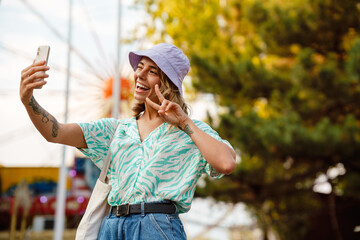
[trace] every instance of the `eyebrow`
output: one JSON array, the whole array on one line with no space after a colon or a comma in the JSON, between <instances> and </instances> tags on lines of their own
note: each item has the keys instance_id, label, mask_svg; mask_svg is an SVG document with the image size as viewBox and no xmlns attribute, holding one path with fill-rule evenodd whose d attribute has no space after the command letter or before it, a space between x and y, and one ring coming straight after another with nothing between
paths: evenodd
<instances>
[{"instance_id":1,"label":"eyebrow","mask_svg":"<svg viewBox=\"0 0 360 240\"><path fill-rule=\"evenodd\" d=\"M150 68L155 69L155 70L159 71L159 68L153 65L150 65ZM140 61L138 64L139 66L139 64L144 65L144 63Z\"/></svg>"}]
</instances>

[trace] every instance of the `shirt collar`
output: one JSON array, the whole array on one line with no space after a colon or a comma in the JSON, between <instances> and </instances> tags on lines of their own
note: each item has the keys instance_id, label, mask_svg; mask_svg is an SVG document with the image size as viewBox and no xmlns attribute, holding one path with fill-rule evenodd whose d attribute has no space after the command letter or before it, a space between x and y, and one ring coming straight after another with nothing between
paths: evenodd
<instances>
[{"instance_id":1,"label":"shirt collar","mask_svg":"<svg viewBox=\"0 0 360 240\"><path fill-rule=\"evenodd\" d=\"M132 138L136 140L140 141L140 137L139 136L137 127L136 118L134 117L127 119L123 121L123 124L126 125L124 128L126 135L127 135Z\"/></svg>"},{"instance_id":2,"label":"shirt collar","mask_svg":"<svg viewBox=\"0 0 360 240\"><path fill-rule=\"evenodd\" d=\"M137 141L141 142L140 139L138 128L136 120L136 117L132 117L123 121L122 124L125 125L124 128L126 135L127 135L133 139L137 140ZM179 130L178 128L174 127L170 124L166 122L165 122L158 127L159 128L154 129L145 140L146 140L150 137L152 138L153 136L149 136L151 135L158 133L160 131L166 134L170 133L170 132Z\"/></svg>"}]
</instances>

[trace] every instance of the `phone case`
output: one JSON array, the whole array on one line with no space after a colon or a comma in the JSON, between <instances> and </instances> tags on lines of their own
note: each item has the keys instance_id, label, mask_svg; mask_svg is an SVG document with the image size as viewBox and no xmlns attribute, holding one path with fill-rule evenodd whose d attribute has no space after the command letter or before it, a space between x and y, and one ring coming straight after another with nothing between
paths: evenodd
<instances>
[{"instance_id":1,"label":"phone case","mask_svg":"<svg viewBox=\"0 0 360 240\"><path fill-rule=\"evenodd\" d=\"M37 53L35 59L35 63L45 60L45 65L47 65L49 56L50 48L50 46L39 46L37 50ZM42 81L45 79L41 78L43 79L36 80L38 81ZM43 86L39 87L36 89L41 89L42 87Z\"/></svg>"},{"instance_id":2,"label":"phone case","mask_svg":"<svg viewBox=\"0 0 360 240\"><path fill-rule=\"evenodd\" d=\"M47 65L50 49L50 46L39 46L37 52L36 59L35 57L35 62L39 62L44 60L46 61L45 65Z\"/></svg>"}]
</instances>

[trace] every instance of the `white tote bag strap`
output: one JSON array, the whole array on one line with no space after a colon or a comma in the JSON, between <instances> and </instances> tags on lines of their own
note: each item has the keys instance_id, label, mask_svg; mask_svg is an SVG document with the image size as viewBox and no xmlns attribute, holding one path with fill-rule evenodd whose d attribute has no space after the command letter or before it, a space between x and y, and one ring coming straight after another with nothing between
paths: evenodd
<instances>
[{"instance_id":1,"label":"white tote bag strap","mask_svg":"<svg viewBox=\"0 0 360 240\"><path fill-rule=\"evenodd\" d=\"M108 195L111 190L111 185L106 183L107 169L108 171L110 164L111 160L111 156L110 145L106 156L104 160L104 164L99 177L96 183L90 198L85 212L80 222L76 232L76 240L96 240L100 231L101 223L108 210L109 204L108 206L107 199ZM111 139L110 144L112 142L116 132L118 125L115 130L114 135Z\"/></svg>"},{"instance_id":2,"label":"white tote bag strap","mask_svg":"<svg viewBox=\"0 0 360 240\"><path fill-rule=\"evenodd\" d=\"M116 133L116 131L118 127L119 123L118 123L115 129L115 131L113 137L112 137L110 142L109 149L107 152L106 157L105 156L103 167L99 176L99 180L104 183L106 183L107 172L110 166L112 156L110 148L110 146Z\"/></svg>"}]
</instances>

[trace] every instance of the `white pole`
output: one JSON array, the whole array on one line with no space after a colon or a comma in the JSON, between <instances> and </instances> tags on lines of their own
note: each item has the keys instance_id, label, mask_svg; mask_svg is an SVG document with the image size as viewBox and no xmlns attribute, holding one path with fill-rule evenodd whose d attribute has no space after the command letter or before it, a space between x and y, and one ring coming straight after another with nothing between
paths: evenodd
<instances>
[{"instance_id":1,"label":"white pole","mask_svg":"<svg viewBox=\"0 0 360 240\"><path fill-rule=\"evenodd\" d=\"M121 43L120 45L121 37L121 0L118 0L118 18L117 35L116 44L117 56L115 70L115 74L113 84L113 104L112 117L117 119L119 115L119 108L121 83L120 76L120 57Z\"/></svg>"},{"instance_id":2,"label":"white pole","mask_svg":"<svg viewBox=\"0 0 360 240\"><path fill-rule=\"evenodd\" d=\"M56 206L55 221L54 240L62 240L63 236L64 227L65 219L65 214L66 192L66 183L67 169L65 165L66 153L66 147L64 144L63 149L63 156L60 168L59 169L59 176L57 188L57 195ZM72 0L69 0L69 9L68 32L68 43L67 66L67 77L66 81L65 102L65 111L64 122L67 123L68 119L68 113L69 91L70 74L71 52L72 26Z\"/></svg>"}]
</instances>

